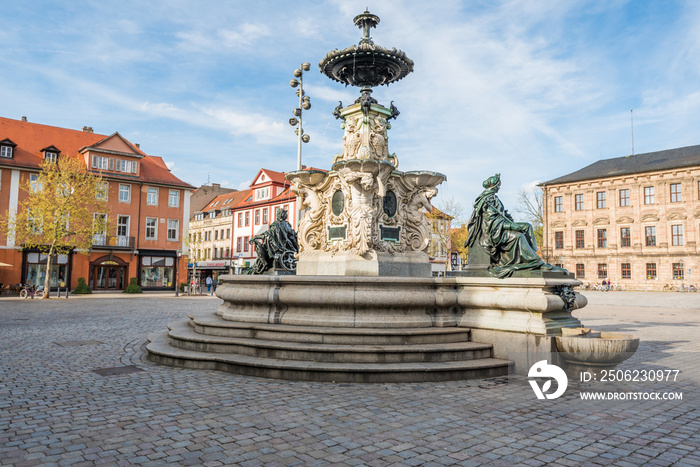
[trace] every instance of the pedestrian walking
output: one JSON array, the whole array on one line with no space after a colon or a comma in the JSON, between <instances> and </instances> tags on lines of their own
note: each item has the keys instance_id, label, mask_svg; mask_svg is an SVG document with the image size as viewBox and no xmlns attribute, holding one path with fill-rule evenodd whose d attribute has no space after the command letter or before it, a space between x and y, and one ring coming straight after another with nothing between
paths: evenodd
<instances>
[{"instance_id":1,"label":"pedestrian walking","mask_svg":"<svg viewBox=\"0 0 700 467\"><path fill-rule=\"evenodd\" d=\"M212 280L211 276L207 276L207 277L205 281L208 293L209 292L211 291Z\"/></svg>"},{"instance_id":2,"label":"pedestrian walking","mask_svg":"<svg viewBox=\"0 0 700 467\"><path fill-rule=\"evenodd\" d=\"M216 291L216 287L217 289L218 282L217 278L214 278L212 281L212 296Z\"/></svg>"}]
</instances>

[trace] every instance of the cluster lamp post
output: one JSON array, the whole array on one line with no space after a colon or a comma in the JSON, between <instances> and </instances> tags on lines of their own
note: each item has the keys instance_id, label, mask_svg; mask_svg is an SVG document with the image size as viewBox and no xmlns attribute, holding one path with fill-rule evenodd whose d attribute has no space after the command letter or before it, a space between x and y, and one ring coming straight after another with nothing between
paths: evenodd
<instances>
[{"instance_id":1,"label":"cluster lamp post","mask_svg":"<svg viewBox=\"0 0 700 467\"><path fill-rule=\"evenodd\" d=\"M310 97L306 96L303 90L303 71L310 71L310 63L302 63L299 68L294 70L293 74L295 78L290 81L290 87L297 88L296 93L299 98L299 106L293 110L294 117L290 118L289 122L291 126L297 126L295 131L298 136L297 170L302 170L301 157L302 143L308 143L310 139L310 136L304 133L302 125L302 111L310 109Z\"/></svg>"}]
</instances>

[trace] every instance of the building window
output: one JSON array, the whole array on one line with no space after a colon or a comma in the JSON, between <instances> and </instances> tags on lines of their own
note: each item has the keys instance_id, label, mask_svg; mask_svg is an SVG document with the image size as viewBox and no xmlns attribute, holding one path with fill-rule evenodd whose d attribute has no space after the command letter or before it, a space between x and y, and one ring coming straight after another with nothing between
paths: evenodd
<instances>
[{"instance_id":1,"label":"building window","mask_svg":"<svg viewBox=\"0 0 700 467\"><path fill-rule=\"evenodd\" d=\"M242 250L242 239L243 238L239 237L237 239L237 247L236 251L240 253Z\"/></svg>"},{"instance_id":2,"label":"building window","mask_svg":"<svg viewBox=\"0 0 700 467\"><path fill-rule=\"evenodd\" d=\"M555 197L554 198L554 211L557 212L563 212L563 197L561 196L557 196Z\"/></svg>"},{"instance_id":3,"label":"building window","mask_svg":"<svg viewBox=\"0 0 700 467\"><path fill-rule=\"evenodd\" d=\"M596 193L597 203L597 208L600 209L606 208L606 192L602 191L603 192L598 192Z\"/></svg>"},{"instance_id":4,"label":"building window","mask_svg":"<svg viewBox=\"0 0 700 467\"><path fill-rule=\"evenodd\" d=\"M670 184L670 201L673 202L681 202L682 200L681 185L680 183L673 183L675 184Z\"/></svg>"},{"instance_id":5,"label":"building window","mask_svg":"<svg viewBox=\"0 0 700 467\"><path fill-rule=\"evenodd\" d=\"M100 170L108 170L109 166L109 158L103 156L99 156L93 155L92 162L92 167L97 169Z\"/></svg>"},{"instance_id":6,"label":"building window","mask_svg":"<svg viewBox=\"0 0 700 467\"><path fill-rule=\"evenodd\" d=\"M673 272L673 277L674 279L683 280L684 278L684 273L683 264L681 263L674 263L672 264Z\"/></svg>"},{"instance_id":7,"label":"building window","mask_svg":"<svg viewBox=\"0 0 700 467\"><path fill-rule=\"evenodd\" d=\"M269 221L268 212L268 208L264 208L263 211L263 224L267 225Z\"/></svg>"},{"instance_id":8,"label":"building window","mask_svg":"<svg viewBox=\"0 0 700 467\"><path fill-rule=\"evenodd\" d=\"M582 194L576 194L575 197L575 210L579 211L584 210L584 195Z\"/></svg>"},{"instance_id":9,"label":"building window","mask_svg":"<svg viewBox=\"0 0 700 467\"><path fill-rule=\"evenodd\" d=\"M214 233L214 240L218 240L218 230L215 230Z\"/></svg>"},{"instance_id":10,"label":"building window","mask_svg":"<svg viewBox=\"0 0 700 467\"><path fill-rule=\"evenodd\" d=\"M255 225L259 225L260 223L260 209L256 209L255 212Z\"/></svg>"},{"instance_id":11,"label":"building window","mask_svg":"<svg viewBox=\"0 0 700 467\"><path fill-rule=\"evenodd\" d=\"M259 200L268 199L270 196L270 188L268 187L266 188L257 189L255 193L255 197L256 201Z\"/></svg>"},{"instance_id":12,"label":"building window","mask_svg":"<svg viewBox=\"0 0 700 467\"><path fill-rule=\"evenodd\" d=\"M108 201L109 187L109 182L104 181L106 182L101 182L97 185L96 198L97 199L103 201Z\"/></svg>"},{"instance_id":13,"label":"building window","mask_svg":"<svg viewBox=\"0 0 700 467\"><path fill-rule=\"evenodd\" d=\"M136 173L137 165L137 161L121 160L117 160L116 165L116 171L127 173Z\"/></svg>"},{"instance_id":14,"label":"building window","mask_svg":"<svg viewBox=\"0 0 700 467\"><path fill-rule=\"evenodd\" d=\"M646 277L649 281L650 280L656 279L657 275L657 272L656 263L646 263Z\"/></svg>"},{"instance_id":15,"label":"building window","mask_svg":"<svg viewBox=\"0 0 700 467\"><path fill-rule=\"evenodd\" d=\"M107 214L103 213L93 213L93 224L95 231L95 235L104 237L106 234L107 218Z\"/></svg>"},{"instance_id":16,"label":"building window","mask_svg":"<svg viewBox=\"0 0 700 467\"><path fill-rule=\"evenodd\" d=\"M153 187L149 187L147 190L147 205L158 205L158 188Z\"/></svg>"},{"instance_id":17,"label":"building window","mask_svg":"<svg viewBox=\"0 0 700 467\"><path fill-rule=\"evenodd\" d=\"M230 258L230 249L231 248L227 247L225 253L225 258Z\"/></svg>"},{"instance_id":18,"label":"building window","mask_svg":"<svg viewBox=\"0 0 700 467\"><path fill-rule=\"evenodd\" d=\"M37 193L42 191L42 186L40 182L38 180L38 175L36 174L30 174L29 177L30 191L34 193Z\"/></svg>"},{"instance_id":19,"label":"building window","mask_svg":"<svg viewBox=\"0 0 700 467\"><path fill-rule=\"evenodd\" d=\"M655 202L655 190L654 186L649 186L651 187L645 187L644 190L644 204L647 205L654 204Z\"/></svg>"},{"instance_id":20,"label":"building window","mask_svg":"<svg viewBox=\"0 0 700 467\"><path fill-rule=\"evenodd\" d=\"M147 240L157 240L157 224L158 220L157 218L147 217L146 220L146 227L145 236Z\"/></svg>"},{"instance_id":21,"label":"building window","mask_svg":"<svg viewBox=\"0 0 700 467\"><path fill-rule=\"evenodd\" d=\"M631 263L621 263L621 278L624 279L631 279Z\"/></svg>"},{"instance_id":22,"label":"building window","mask_svg":"<svg viewBox=\"0 0 700 467\"><path fill-rule=\"evenodd\" d=\"M172 241L177 241L178 239L179 224L179 220L175 219L169 219L168 221L167 240Z\"/></svg>"},{"instance_id":23,"label":"building window","mask_svg":"<svg viewBox=\"0 0 700 467\"><path fill-rule=\"evenodd\" d=\"M238 213L237 218L238 216L238 227L242 227L242 213Z\"/></svg>"},{"instance_id":24,"label":"building window","mask_svg":"<svg viewBox=\"0 0 700 467\"><path fill-rule=\"evenodd\" d=\"M619 192L620 205L621 207L625 207L630 206L630 190L628 189L621 189Z\"/></svg>"},{"instance_id":25,"label":"building window","mask_svg":"<svg viewBox=\"0 0 700 467\"><path fill-rule=\"evenodd\" d=\"M250 211L246 211L245 214L245 226L249 226L250 224Z\"/></svg>"},{"instance_id":26,"label":"building window","mask_svg":"<svg viewBox=\"0 0 700 467\"><path fill-rule=\"evenodd\" d=\"M44 285L44 281L47 263L47 254L36 252L31 252L26 254L26 262L25 275L27 284ZM61 283L65 281L67 271L68 259L68 255L64 254L59 254L54 256L50 274L50 287L58 287Z\"/></svg>"},{"instance_id":27,"label":"building window","mask_svg":"<svg viewBox=\"0 0 700 467\"><path fill-rule=\"evenodd\" d=\"M130 203L130 190L131 186L129 185L120 184L119 187L119 202L124 203Z\"/></svg>"},{"instance_id":28,"label":"building window","mask_svg":"<svg viewBox=\"0 0 700 467\"><path fill-rule=\"evenodd\" d=\"M130 220L129 216L119 215L117 221L117 237L127 237L129 234L129 220Z\"/></svg>"},{"instance_id":29,"label":"building window","mask_svg":"<svg viewBox=\"0 0 700 467\"><path fill-rule=\"evenodd\" d=\"M179 205L180 191L178 190L169 190L168 206L177 208Z\"/></svg>"},{"instance_id":30,"label":"building window","mask_svg":"<svg viewBox=\"0 0 700 467\"><path fill-rule=\"evenodd\" d=\"M621 247L627 247L631 246L631 232L629 227L625 227L620 229L621 240L620 245L621 243Z\"/></svg>"},{"instance_id":31,"label":"building window","mask_svg":"<svg viewBox=\"0 0 700 467\"><path fill-rule=\"evenodd\" d=\"M582 263L577 263L576 266L576 277L579 278L585 278L585 265Z\"/></svg>"},{"instance_id":32,"label":"building window","mask_svg":"<svg viewBox=\"0 0 700 467\"><path fill-rule=\"evenodd\" d=\"M605 229L598 229L597 232L597 240L598 248L606 248L607 246L607 230Z\"/></svg>"},{"instance_id":33,"label":"building window","mask_svg":"<svg viewBox=\"0 0 700 467\"><path fill-rule=\"evenodd\" d=\"M683 226L681 225L673 225L671 226L672 238L672 245L675 246L679 246L683 245Z\"/></svg>"},{"instance_id":34,"label":"building window","mask_svg":"<svg viewBox=\"0 0 700 467\"><path fill-rule=\"evenodd\" d=\"M226 230L226 239L230 239L230 234L231 230L232 229L228 228Z\"/></svg>"},{"instance_id":35,"label":"building window","mask_svg":"<svg viewBox=\"0 0 700 467\"><path fill-rule=\"evenodd\" d=\"M607 278L607 264L605 263L598 263L598 278L603 279L603 278Z\"/></svg>"},{"instance_id":36,"label":"building window","mask_svg":"<svg viewBox=\"0 0 700 467\"><path fill-rule=\"evenodd\" d=\"M575 242L576 248L585 248L585 245L584 230L576 230L575 233Z\"/></svg>"},{"instance_id":37,"label":"building window","mask_svg":"<svg viewBox=\"0 0 700 467\"><path fill-rule=\"evenodd\" d=\"M563 249L564 247L564 232L558 231L556 232L555 233L555 249Z\"/></svg>"},{"instance_id":38,"label":"building window","mask_svg":"<svg viewBox=\"0 0 700 467\"><path fill-rule=\"evenodd\" d=\"M7 158L12 158L13 156L13 150L14 148L10 146L0 146L0 157Z\"/></svg>"},{"instance_id":39,"label":"building window","mask_svg":"<svg viewBox=\"0 0 700 467\"><path fill-rule=\"evenodd\" d=\"M645 242L646 246L656 246L656 239L655 226L648 226L646 227L645 228Z\"/></svg>"},{"instance_id":40,"label":"building window","mask_svg":"<svg viewBox=\"0 0 700 467\"><path fill-rule=\"evenodd\" d=\"M245 252L249 251L249 238L250 237L246 236L243 241L243 248Z\"/></svg>"},{"instance_id":41,"label":"building window","mask_svg":"<svg viewBox=\"0 0 700 467\"><path fill-rule=\"evenodd\" d=\"M57 159L57 153L49 151L44 152L44 156L45 160L54 163L56 163Z\"/></svg>"},{"instance_id":42,"label":"building window","mask_svg":"<svg viewBox=\"0 0 700 467\"><path fill-rule=\"evenodd\" d=\"M141 256L141 272L140 285L143 287L173 287L174 269L174 262L175 258L171 257Z\"/></svg>"}]
</instances>

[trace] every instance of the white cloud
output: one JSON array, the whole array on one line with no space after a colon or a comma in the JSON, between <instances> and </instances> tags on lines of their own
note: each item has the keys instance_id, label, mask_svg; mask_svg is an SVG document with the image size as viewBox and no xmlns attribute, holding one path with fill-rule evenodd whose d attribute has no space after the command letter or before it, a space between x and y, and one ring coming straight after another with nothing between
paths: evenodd
<instances>
[{"instance_id":1,"label":"white cloud","mask_svg":"<svg viewBox=\"0 0 700 467\"><path fill-rule=\"evenodd\" d=\"M250 112L241 111L225 108L202 108L202 112L218 121L233 134L240 135L248 135L255 136L261 142L267 142L273 144L279 143L279 138L283 138L283 129L287 130L282 123L263 115Z\"/></svg>"}]
</instances>

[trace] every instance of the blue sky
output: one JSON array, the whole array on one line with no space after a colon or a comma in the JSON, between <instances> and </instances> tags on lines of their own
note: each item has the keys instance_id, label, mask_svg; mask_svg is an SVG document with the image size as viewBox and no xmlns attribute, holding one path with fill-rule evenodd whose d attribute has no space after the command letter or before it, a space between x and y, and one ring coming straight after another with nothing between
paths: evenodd
<instances>
[{"instance_id":1,"label":"blue sky","mask_svg":"<svg viewBox=\"0 0 700 467\"><path fill-rule=\"evenodd\" d=\"M289 84L293 70L305 61L313 66L303 79L313 107L303 115L311 142L303 147L303 164L328 169L334 154L341 151L342 131L331 113L340 99L347 106L359 95L358 89L332 82L318 71L318 63L327 51L356 44L362 35L351 20L367 7L382 20L372 34L375 44L402 49L415 63L415 71L401 82L377 89L372 95L387 107L392 100L401 112L389 133L389 150L398 154L401 170L434 170L448 175L436 203L452 197L468 209L481 189L481 181L496 172L502 173L504 203L513 212L520 188L572 172L599 159L629 155L632 151L631 112L634 108L634 153L640 153L700 144L700 3L688 1L439 1L188 1L5 1L0 32L0 116L77 129L87 125L103 135L118 131L149 154L162 156L176 175L197 187L209 181L236 188L245 187L261 167L285 172L296 168L296 136L287 122L298 100Z\"/></svg>"}]
</instances>

